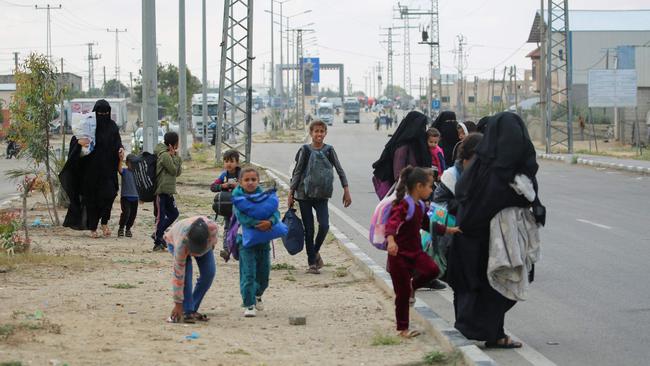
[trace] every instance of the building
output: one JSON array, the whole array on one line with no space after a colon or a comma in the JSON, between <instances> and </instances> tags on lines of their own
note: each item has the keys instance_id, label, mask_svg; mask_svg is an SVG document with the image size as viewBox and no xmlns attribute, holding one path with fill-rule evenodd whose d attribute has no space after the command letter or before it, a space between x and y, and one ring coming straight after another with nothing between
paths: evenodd
<instances>
[{"instance_id":1,"label":"building","mask_svg":"<svg viewBox=\"0 0 650 366\"><path fill-rule=\"evenodd\" d=\"M61 75L63 76L63 80L66 85L70 91L78 92L82 92L82 82L83 80L81 76L71 73L65 72ZM8 74L4 75L0 75L0 84L15 84L15 79L13 74Z\"/></svg>"},{"instance_id":2,"label":"building","mask_svg":"<svg viewBox=\"0 0 650 366\"><path fill-rule=\"evenodd\" d=\"M641 122L650 108L650 9L644 10L568 10L569 24L570 68L572 72L572 97L574 110L581 111L587 107L589 70L598 69L637 69L637 111L632 108L622 108L622 118L629 121L635 119L638 112ZM544 60L540 60L540 49L538 48L527 55L531 60L534 79L534 88L538 93L543 84L540 79L542 68L546 67ZM527 42L540 44L539 24L542 20L539 10L535 15ZM553 74L552 79L554 84L563 86L566 81ZM548 14L544 13L544 25Z\"/></svg>"}]
</instances>

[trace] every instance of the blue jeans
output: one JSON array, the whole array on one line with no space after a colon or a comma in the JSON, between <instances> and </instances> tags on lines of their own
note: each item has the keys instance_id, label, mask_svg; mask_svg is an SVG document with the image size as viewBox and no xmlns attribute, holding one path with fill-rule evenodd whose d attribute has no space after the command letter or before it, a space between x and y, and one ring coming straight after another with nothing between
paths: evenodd
<instances>
[{"instance_id":1,"label":"blue jeans","mask_svg":"<svg viewBox=\"0 0 650 366\"><path fill-rule=\"evenodd\" d=\"M213 251L212 249L205 254L199 257L194 257L199 269L199 276L193 290L192 287L193 270L192 261L192 255L188 256L186 264L185 275L183 310L185 314L197 312L205 295L211 286L216 274L216 264ZM174 245L168 245L168 250L173 256Z\"/></svg>"},{"instance_id":2,"label":"blue jeans","mask_svg":"<svg viewBox=\"0 0 650 366\"><path fill-rule=\"evenodd\" d=\"M270 243L266 243L247 248L239 245L240 289L244 307L249 307L256 304L256 297L261 297L268 286L270 273Z\"/></svg>"},{"instance_id":3,"label":"blue jeans","mask_svg":"<svg viewBox=\"0 0 650 366\"><path fill-rule=\"evenodd\" d=\"M305 246L307 253L309 265L315 265L316 264L319 251L326 237L329 230L329 222L328 199L320 199L318 200L299 200L299 204L301 216L305 231ZM319 227L314 243L314 220L312 210L313 208L315 210Z\"/></svg>"},{"instance_id":4,"label":"blue jeans","mask_svg":"<svg viewBox=\"0 0 650 366\"><path fill-rule=\"evenodd\" d=\"M166 229L178 218L179 214L173 195L165 194L160 194L156 196L156 210L157 214L156 219L156 226L155 243L159 244L163 243L163 235Z\"/></svg>"}]
</instances>

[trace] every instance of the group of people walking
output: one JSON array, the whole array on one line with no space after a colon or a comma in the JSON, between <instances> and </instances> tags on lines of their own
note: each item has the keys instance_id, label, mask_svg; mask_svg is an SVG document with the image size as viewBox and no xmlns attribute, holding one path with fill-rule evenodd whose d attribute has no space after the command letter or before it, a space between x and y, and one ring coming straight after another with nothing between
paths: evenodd
<instances>
[{"instance_id":1,"label":"group of people walking","mask_svg":"<svg viewBox=\"0 0 650 366\"><path fill-rule=\"evenodd\" d=\"M380 200L392 193L393 200L385 227L388 270L392 278L395 292L395 314L398 334L408 338L420 334L409 326L409 307L414 301L414 292L423 287L438 289L446 287L440 280L445 282L454 290L455 327L468 338L486 342L487 347L510 348L522 347L504 332L505 313L520 299L524 298L527 284L534 278L535 244L534 229L545 222L545 211L537 194L537 165L533 146L524 123L518 115L506 112L481 119L478 123L457 121L454 112L442 112L432 124L424 114L412 110L401 122L373 166L373 184ZM206 214L177 221L179 213L175 200L176 178L182 174L182 160L178 154L179 139L177 133L169 132L155 149L156 163L154 211L157 225L152 236L155 251L168 251L173 257L172 294L174 305L168 322L193 322L210 320L198 310L217 273L214 251L217 245L219 225ZM97 123L93 152L86 155L79 153L90 142L72 137L67 163L60 176L61 182L71 202L63 226L90 231L92 237L106 236L112 235L107 223L118 191L118 173L122 176L121 203L122 208L118 236L131 237L139 200L133 177L135 155L125 156L118 129L110 117L110 105L102 99L95 104ZM268 288L270 269L270 241L284 234L275 191L260 187L260 173L253 167L239 167L239 152L229 151L224 154L224 170L209 187L214 192L228 192L232 198L234 217L223 226L224 238L232 231L231 225L236 222L235 246L221 246L220 256L226 261L236 255L239 261L240 289L245 317L253 317L264 308L262 297ZM320 251L329 230L328 201L332 197L335 171L343 188L342 204L347 208L352 202L348 180L334 148L326 143L327 125L318 119L308 124L311 143L301 146L296 155L287 202L290 209L298 202L304 228L304 242L307 254L307 273L317 275L325 264ZM494 262L502 262L507 252L517 245L527 245L518 282L503 283L503 266L494 269ZM423 250L421 229L429 232L434 240L445 249L443 259L433 257ZM430 224L429 213L432 204L441 205L454 220ZM532 220L534 224L523 228L530 234L523 242L508 235ZM196 285L192 284L193 257L200 272ZM503 230L495 235L494 223ZM315 231L314 212L319 226Z\"/></svg>"},{"instance_id":2,"label":"group of people walking","mask_svg":"<svg viewBox=\"0 0 650 366\"><path fill-rule=\"evenodd\" d=\"M441 274L442 266L446 269L440 278L450 285L454 293L455 327L469 339L485 341L486 347L521 348L521 343L513 341L504 331L505 313L520 299L525 298L525 288L534 277L534 264L540 247L535 235L538 225L544 225L546 211L539 200L536 176L538 167L534 149L526 127L517 114L506 112L484 118L477 124L470 121L458 122L453 111L442 112L429 127L427 116L413 110L404 118L374 164L373 183L380 200L396 189L395 198L386 227L388 265L396 295L397 331L404 337L416 336L418 332L408 328L408 304L413 302L414 291L422 287L432 287L429 282ZM498 271L508 267L512 262L495 269L489 262L502 260L505 252L517 245L523 245L523 276L504 285ZM429 232L445 252L443 260L426 255L421 242L421 228ZM422 222L429 208L443 206L455 222L447 221L450 226ZM506 234L518 231L521 220L529 235L519 241ZM505 216L512 208L524 218L519 221L509 221ZM493 232L495 223L506 232L501 238Z\"/></svg>"}]
</instances>

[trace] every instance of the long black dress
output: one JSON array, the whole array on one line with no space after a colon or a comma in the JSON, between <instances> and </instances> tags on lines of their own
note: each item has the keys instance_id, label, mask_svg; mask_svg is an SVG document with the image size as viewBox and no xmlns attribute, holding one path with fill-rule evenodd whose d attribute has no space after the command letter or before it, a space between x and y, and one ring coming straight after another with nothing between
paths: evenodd
<instances>
[{"instance_id":1,"label":"long black dress","mask_svg":"<svg viewBox=\"0 0 650 366\"><path fill-rule=\"evenodd\" d=\"M95 136L95 149L88 155L81 158L79 153L81 148L76 138L71 138L68 159L59 176L62 186L68 195L70 203L63 226L72 228L76 230L96 230L100 220L105 224L110 217L110 212L119 188L117 173L119 164L119 151L122 146L119 130L115 122L110 119L110 115L103 115L97 114L97 124ZM110 105L104 100L98 100L93 111L110 112Z\"/></svg>"},{"instance_id":2,"label":"long black dress","mask_svg":"<svg viewBox=\"0 0 650 366\"><path fill-rule=\"evenodd\" d=\"M450 249L448 263L448 281L454 292L454 305L456 317L455 327L469 339L493 342L505 337L504 328L505 313L514 306L515 302L504 297L490 286L486 275L489 253L489 227L491 219L500 211L507 207L525 207L531 205L523 196L517 195L509 185L517 174L526 174L532 181L537 192L537 184L535 177L538 167L536 162L534 149L525 126L519 117L509 112L503 112L492 117L484 137L477 147L476 155L459 180L456 186L456 196L460 205L457 217L462 234L457 234Z\"/></svg>"}]
</instances>

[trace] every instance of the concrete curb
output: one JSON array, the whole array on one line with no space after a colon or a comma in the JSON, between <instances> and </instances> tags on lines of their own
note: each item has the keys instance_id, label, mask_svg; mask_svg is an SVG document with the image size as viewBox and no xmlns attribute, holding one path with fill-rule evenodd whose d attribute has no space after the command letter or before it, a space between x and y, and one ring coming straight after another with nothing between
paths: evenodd
<instances>
[{"instance_id":1,"label":"concrete curb","mask_svg":"<svg viewBox=\"0 0 650 366\"><path fill-rule=\"evenodd\" d=\"M461 333L442 318L421 299L417 298L414 308L415 318L439 341L442 346L448 350L458 350L462 354L465 364L480 366L496 366L497 363L473 343L464 337ZM392 281L388 272L380 266L365 253L334 225L330 225L330 230L338 240L338 244L367 274L371 276L380 289L390 296L394 296ZM289 186L276 175L273 171L266 169L267 174L283 189L289 190Z\"/></svg>"},{"instance_id":2,"label":"concrete curb","mask_svg":"<svg viewBox=\"0 0 650 366\"><path fill-rule=\"evenodd\" d=\"M628 165L618 163L608 162L603 162L587 158L582 158L576 153L576 163L579 164L589 166L619 170L634 173L646 174L650 174L650 167L644 167L640 166ZM538 158L547 160L560 161L567 163L572 163L572 158L566 156L554 154L538 153L537 156Z\"/></svg>"}]
</instances>

